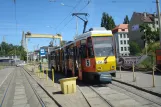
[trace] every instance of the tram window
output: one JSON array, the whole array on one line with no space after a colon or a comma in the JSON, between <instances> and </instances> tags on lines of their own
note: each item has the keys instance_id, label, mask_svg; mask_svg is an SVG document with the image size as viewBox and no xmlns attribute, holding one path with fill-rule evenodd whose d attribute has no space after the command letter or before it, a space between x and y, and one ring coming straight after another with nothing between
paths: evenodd
<instances>
[{"instance_id":1,"label":"tram window","mask_svg":"<svg viewBox=\"0 0 161 107\"><path fill-rule=\"evenodd\" d=\"M85 45L81 47L81 52L80 53L82 58L87 58L87 50Z\"/></svg>"},{"instance_id":2,"label":"tram window","mask_svg":"<svg viewBox=\"0 0 161 107\"><path fill-rule=\"evenodd\" d=\"M94 56L93 48L92 47L88 47L88 54L89 58L93 58Z\"/></svg>"},{"instance_id":3,"label":"tram window","mask_svg":"<svg viewBox=\"0 0 161 107\"><path fill-rule=\"evenodd\" d=\"M94 56L93 48L92 44L92 40L90 36L87 40L88 52L88 56L89 58L93 58Z\"/></svg>"},{"instance_id":4,"label":"tram window","mask_svg":"<svg viewBox=\"0 0 161 107\"><path fill-rule=\"evenodd\" d=\"M65 53L66 59L69 59L69 49L67 49Z\"/></svg>"}]
</instances>

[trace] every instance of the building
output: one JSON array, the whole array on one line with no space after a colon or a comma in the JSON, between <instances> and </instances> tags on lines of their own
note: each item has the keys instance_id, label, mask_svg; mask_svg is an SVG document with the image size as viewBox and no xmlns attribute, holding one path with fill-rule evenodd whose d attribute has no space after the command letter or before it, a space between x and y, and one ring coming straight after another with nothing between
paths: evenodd
<instances>
[{"instance_id":1,"label":"building","mask_svg":"<svg viewBox=\"0 0 161 107\"><path fill-rule=\"evenodd\" d=\"M129 56L130 52L129 51L129 45L128 30L128 24L121 24L117 26L112 30L112 34L113 33L115 39L116 49L116 53L117 57L122 56Z\"/></svg>"},{"instance_id":2,"label":"building","mask_svg":"<svg viewBox=\"0 0 161 107\"><path fill-rule=\"evenodd\" d=\"M155 30L159 28L159 26L158 17L156 13L152 14L146 13L147 12L141 13L134 12L131 19L128 27L129 33L129 41L133 41L137 43L142 48L144 48L145 44L145 40L142 40L141 37L144 33L145 32L140 32L140 30L139 26L144 23L148 24L151 28L153 30Z\"/></svg>"}]
</instances>

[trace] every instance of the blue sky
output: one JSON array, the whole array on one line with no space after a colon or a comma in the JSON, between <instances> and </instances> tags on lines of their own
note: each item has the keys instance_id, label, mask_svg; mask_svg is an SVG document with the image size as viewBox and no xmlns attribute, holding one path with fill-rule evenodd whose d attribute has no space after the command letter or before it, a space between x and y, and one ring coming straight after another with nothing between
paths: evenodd
<instances>
[{"instance_id":1,"label":"blue sky","mask_svg":"<svg viewBox=\"0 0 161 107\"><path fill-rule=\"evenodd\" d=\"M2 41L2 37L5 36L5 38L6 42L11 43L18 45L20 45L20 42L22 38L22 31L43 34L52 34L61 33L63 37L63 40L73 40L73 36L75 35L76 31L76 18L71 16L71 12L86 12L89 14L88 21L87 29L91 28L92 27L99 27L101 22L101 20L102 12L106 12L110 14L114 19L116 24L117 25L122 23L125 16L126 15L128 15L130 19L133 12L148 12L152 13L156 11L156 4L152 2L156 1L154 0L91 0L90 4L88 6L87 4L89 0L50 0L54 2L50 2L49 0L16 0L16 11L17 27L17 31L16 28L15 11L15 7L14 0L0 0L0 42ZM31 38L28 42L28 48L31 52L34 48L43 46L48 45L51 40L52 39L46 39L42 38L42 39ZM81 34L83 29L83 22L79 19L78 24L79 34ZM67 6L62 6L61 3L65 4ZM76 5L77 5L75 9L72 8Z\"/></svg>"}]
</instances>

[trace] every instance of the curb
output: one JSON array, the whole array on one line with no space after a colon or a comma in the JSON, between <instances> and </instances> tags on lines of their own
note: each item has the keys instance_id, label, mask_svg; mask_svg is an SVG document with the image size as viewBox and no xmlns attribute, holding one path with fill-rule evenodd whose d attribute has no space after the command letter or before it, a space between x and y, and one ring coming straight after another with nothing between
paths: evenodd
<instances>
[{"instance_id":1,"label":"curb","mask_svg":"<svg viewBox=\"0 0 161 107\"><path fill-rule=\"evenodd\" d=\"M112 79L113 81L121 83L132 87L145 92L149 93L158 97L161 97L161 94L159 93L157 93L153 91L148 90L144 88L142 88L138 86L133 85L122 81L116 79Z\"/></svg>"}]
</instances>

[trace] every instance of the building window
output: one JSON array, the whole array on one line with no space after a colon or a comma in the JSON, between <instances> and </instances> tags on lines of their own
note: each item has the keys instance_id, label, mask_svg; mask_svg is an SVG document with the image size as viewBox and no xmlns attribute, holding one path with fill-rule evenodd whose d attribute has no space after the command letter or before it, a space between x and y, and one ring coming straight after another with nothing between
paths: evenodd
<instances>
[{"instance_id":1,"label":"building window","mask_svg":"<svg viewBox=\"0 0 161 107\"><path fill-rule=\"evenodd\" d=\"M120 40L120 43L123 44L123 42L124 41Z\"/></svg>"},{"instance_id":2,"label":"building window","mask_svg":"<svg viewBox=\"0 0 161 107\"><path fill-rule=\"evenodd\" d=\"M120 34L120 38L122 38L122 34Z\"/></svg>"},{"instance_id":3,"label":"building window","mask_svg":"<svg viewBox=\"0 0 161 107\"><path fill-rule=\"evenodd\" d=\"M123 51L123 47L121 47L121 51Z\"/></svg>"},{"instance_id":4,"label":"building window","mask_svg":"<svg viewBox=\"0 0 161 107\"><path fill-rule=\"evenodd\" d=\"M124 38L126 38L126 34L124 34Z\"/></svg>"},{"instance_id":5,"label":"building window","mask_svg":"<svg viewBox=\"0 0 161 107\"><path fill-rule=\"evenodd\" d=\"M126 44L126 40L124 40L124 44Z\"/></svg>"},{"instance_id":6,"label":"building window","mask_svg":"<svg viewBox=\"0 0 161 107\"><path fill-rule=\"evenodd\" d=\"M128 34L126 34L127 36L128 39Z\"/></svg>"},{"instance_id":7,"label":"building window","mask_svg":"<svg viewBox=\"0 0 161 107\"><path fill-rule=\"evenodd\" d=\"M125 52L126 51L126 47L124 47Z\"/></svg>"},{"instance_id":8,"label":"building window","mask_svg":"<svg viewBox=\"0 0 161 107\"><path fill-rule=\"evenodd\" d=\"M125 29L122 29L122 31L125 31Z\"/></svg>"},{"instance_id":9,"label":"building window","mask_svg":"<svg viewBox=\"0 0 161 107\"><path fill-rule=\"evenodd\" d=\"M158 25L158 21L156 21L157 26Z\"/></svg>"}]
</instances>

